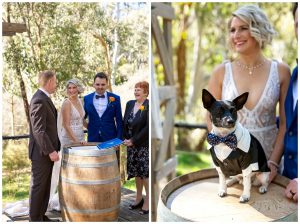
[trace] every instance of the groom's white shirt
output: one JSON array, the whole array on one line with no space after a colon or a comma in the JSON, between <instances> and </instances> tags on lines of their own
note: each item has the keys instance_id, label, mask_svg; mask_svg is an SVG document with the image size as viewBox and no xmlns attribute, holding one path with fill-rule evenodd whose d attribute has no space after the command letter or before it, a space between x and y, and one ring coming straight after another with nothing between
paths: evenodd
<instances>
[{"instance_id":1,"label":"groom's white shirt","mask_svg":"<svg viewBox=\"0 0 300 224\"><path fill-rule=\"evenodd\" d=\"M45 93L49 98L50 96L50 95L47 91L42 88L40 88L38 89Z\"/></svg>"},{"instance_id":2,"label":"groom's white shirt","mask_svg":"<svg viewBox=\"0 0 300 224\"><path fill-rule=\"evenodd\" d=\"M96 99L96 95L99 95L96 91L93 99L93 103L97 112L99 116L99 117L103 117L102 116L107 107L108 102L107 97L107 93L106 90L104 94L105 98L102 98Z\"/></svg>"}]
</instances>

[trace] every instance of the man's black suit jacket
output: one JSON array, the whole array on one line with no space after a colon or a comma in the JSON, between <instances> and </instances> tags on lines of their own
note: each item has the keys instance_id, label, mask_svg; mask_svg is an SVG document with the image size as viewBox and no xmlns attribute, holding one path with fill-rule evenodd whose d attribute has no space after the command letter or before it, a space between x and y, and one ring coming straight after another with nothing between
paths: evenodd
<instances>
[{"instance_id":1,"label":"man's black suit jacket","mask_svg":"<svg viewBox=\"0 0 300 224\"><path fill-rule=\"evenodd\" d=\"M143 110L140 109L135 115L132 125L132 139L129 135L128 130L128 126L127 122L130 114L134 107L136 100L131 100L127 102L124 117L124 126L123 135L125 139L129 139L131 138L133 145L137 147L149 146L149 101L150 100L146 99L143 104L144 108Z\"/></svg>"},{"instance_id":2,"label":"man's black suit jacket","mask_svg":"<svg viewBox=\"0 0 300 224\"><path fill-rule=\"evenodd\" d=\"M29 158L32 160L38 160L42 158L48 157L50 159L48 155L54 151L60 151L60 142L58 137L57 128L57 113L56 109L51 100L42 90L38 90L32 98L30 105L30 129L29 152Z\"/></svg>"}]
</instances>

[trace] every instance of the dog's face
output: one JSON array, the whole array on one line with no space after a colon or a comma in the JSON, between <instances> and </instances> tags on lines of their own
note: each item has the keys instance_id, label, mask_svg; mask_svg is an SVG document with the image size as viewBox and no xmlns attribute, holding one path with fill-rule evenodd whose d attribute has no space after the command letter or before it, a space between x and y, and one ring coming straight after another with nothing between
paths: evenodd
<instances>
[{"instance_id":1,"label":"dog's face","mask_svg":"<svg viewBox=\"0 0 300 224\"><path fill-rule=\"evenodd\" d=\"M244 93L236 98L232 101L217 101L207 90L203 89L202 94L202 99L204 108L206 108L210 113L211 120L214 126L221 128L232 128L235 126L237 119L237 111L241 109L246 102L248 97L248 92Z\"/></svg>"}]
</instances>

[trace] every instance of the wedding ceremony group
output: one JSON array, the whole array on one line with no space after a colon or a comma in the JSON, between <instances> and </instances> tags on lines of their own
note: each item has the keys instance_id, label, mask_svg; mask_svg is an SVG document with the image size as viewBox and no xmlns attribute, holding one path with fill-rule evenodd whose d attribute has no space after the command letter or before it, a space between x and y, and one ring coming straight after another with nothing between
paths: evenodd
<instances>
[{"instance_id":1,"label":"wedding ceremony group","mask_svg":"<svg viewBox=\"0 0 300 224\"><path fill-rule=\"evenodd\" d=\"M1 4L2 12L2 188L2 222L211 222L298 222L298 2L186 2L140 2L136 1L124 2L110 1L88 2L19 2L5 1Z\"/></svg>"}]
</instances>

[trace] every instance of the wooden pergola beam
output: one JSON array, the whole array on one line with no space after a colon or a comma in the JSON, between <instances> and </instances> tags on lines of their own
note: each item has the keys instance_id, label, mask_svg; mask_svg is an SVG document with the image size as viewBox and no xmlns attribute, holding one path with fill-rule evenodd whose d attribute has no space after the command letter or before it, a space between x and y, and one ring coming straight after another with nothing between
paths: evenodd
<instances>
[{"instance_id":1,"label":"wooden pergola beam","mask_svg":"<svg viewBox=\"0 0 300 224\"><path fill-rule=\"evenodd\" d=\"M152 3L151 4L151 14L156 16L160 16L165 19L170 20L172 20L176 18L174 10L171 5L169 5L164 3L154 2Z\"/></svg>"},{"instance_id":2,"label":"wooden pergola beam","mask_svg":"<svg viewBox=\"0 0 300 224\"><path fill-rule=\"evenodd\" d=\"M16 34L17 33L21 33L26 32L26 24L14 23L2 22L2 36L12 36Z\"/></svg>"}]
</instances>

